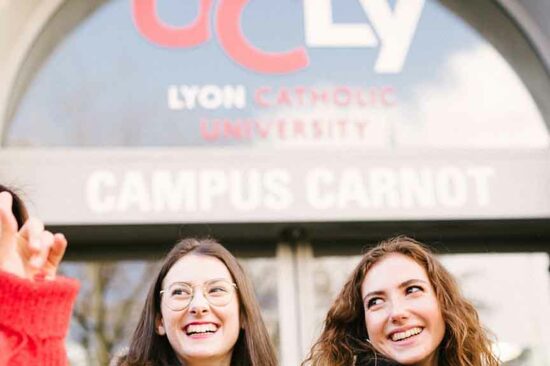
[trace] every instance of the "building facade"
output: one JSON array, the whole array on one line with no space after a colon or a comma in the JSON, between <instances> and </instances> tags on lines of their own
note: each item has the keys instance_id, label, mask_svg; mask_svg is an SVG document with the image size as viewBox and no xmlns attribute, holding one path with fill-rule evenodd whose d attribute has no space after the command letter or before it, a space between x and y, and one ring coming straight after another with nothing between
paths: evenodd
<instances>
[{"instance_id":1,"label":"building facade","mask_svg":"<svg viewBox=\"0 0 550 366\"><path fill-rule=\"evenodd\" d=\"M323 315L364 246L396 234L408 234L433 245L479 307L484 323L495 333L499 350L510 365L550 365L550 333L543 325L550 321L549 248L550 240L550 4L543 0L411 0L273 1L29 0L16 2L0 1L0 180L23 190L32 210L56 230L66 232L71 242L66 272L83 278L83 297L96 302L80 301L73 331L75 360L79 349L108 354L125 343L122 313L139 308L129 300L140 297L154 262L181 236L214 236L240 256L253 277L282 365L298 365L320 328ZM104 359L82 356L81 364L101 364ZM92 332L106 318L113 328Z\"/></svg>"}]
</instances>

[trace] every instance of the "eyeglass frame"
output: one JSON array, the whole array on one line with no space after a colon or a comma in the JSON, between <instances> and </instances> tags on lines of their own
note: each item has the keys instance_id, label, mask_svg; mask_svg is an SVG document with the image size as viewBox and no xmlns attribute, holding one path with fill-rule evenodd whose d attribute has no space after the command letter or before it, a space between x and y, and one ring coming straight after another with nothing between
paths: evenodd
<instances>
[{"instance_id":1,"label":"eyeglass frame","mask_svg":"<svg viewBox=\"0 0 550 366\"><path fill-rule=\"evenodd\" d=\"M233 290L232 294L239 289L235 283L223 278L215 278L203 282L202 284L191 285L190 283L182 281L176 281L172 283L165 289L159 291L162 300L163 293L165 293L169 288L175 284L183 284L190 287L192 290L192 292L187 305L180 309L176 310L167 305L170 310L175 311L182 311L189 307L194 298L196 293L195 288L200 286L202 291L203 296L206 300L211 306L221 306L221 307L229 305L230 299L227 304L221 305L216 305L211 303L208 297L205 292L205 284L217 281L222 281L227 283L231 285Z\"/></svg>"}]
</instances>

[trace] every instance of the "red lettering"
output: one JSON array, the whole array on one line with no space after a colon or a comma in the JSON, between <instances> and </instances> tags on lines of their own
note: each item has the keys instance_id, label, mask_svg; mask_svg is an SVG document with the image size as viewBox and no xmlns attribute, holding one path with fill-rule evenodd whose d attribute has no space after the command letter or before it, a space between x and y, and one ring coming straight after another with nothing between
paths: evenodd
<instances>
[{"instance_id":1,"label":"red lettering","mask_svg":"<svg viewBox=\"0 0 550 366\"><path fill-rule=\"evenodd\" d=\"M293 127L294 133L293 131L294 137L298 137L299 136L303 138L306 137L305 134L305 129L304 122L303 120L295 119L293 125L294 129Z\"/></svg>"},{"instance_id":2,"label":"red lettering","mask_svg":"<svg viewBox=\"0 0 550 366\"><path fill-rule=\"evenodd\" d=\"M347 106L350 104L351 100L351 93L349 88L345 86L341 86L336 88L333 93L333 100L335 105L342 106Z\"/></svg>"},{"instance_id":3,"label":"red lettering","mask_svg":"<svg viewBox=\"0 0 550 366\"><path fill-rule=\"evenodd\" d=\"M180 27L174 27L162 22L158 17L156 10L156 0L132 0L133 17L137 28L143 37L156 44L167 47L190 47L198 45L207 41L210 37L210 33L208 23L209 15L213 0L200 0L200 5L198 15L191 25Z\"/></svg>"},{"instance_id":4,"label":"red lettering","mask_svg":"<svg viewBox=\"0 0 550 366\"><path fill-rule=\"evenodd\" d=\"M242 122L243 130L243 134L244 136L247 140L251 140L253 137L253 121L250 119L246 119Z\"/></svg>"},{"instance_id":5,"label":"red lettering","mask_svg":"<svg viewBox=\"0 0 550 366\"><path fill-rule=\"evenodd\" d=\"M295 92L298 98L299 104L301 106L305 105L304 104L304 94L306 90L306 88L302 86L296 86L295 88Z\"/></svg>"},{"instance_id":6,"label":"red lettering","mask_svg":"<svg viewBox=\"0 0 550 366\"><path fill-rule=\"evenodd\" d=\"M255 125L258 132L261 138L265 139L269 136L270 130L270 125L269 123L265 124L260 121L256 121Z\"/></svg>"},{"instance_id":7,"label":"red lettering","mask_svg":"<svg viewBox=\"0 0 550 366\"><path fill-rule=\"evenodd\" d=\"M279 106L285 104L283 105L291 106L291 102L288 89L284 88L281 88L277 97L277 101L276 102Z\"/></svg>"},{"instance_id":8,"label":"red lettering","mask_svg":"<svg viewBox=\"0 0 550 366\"><path fill-rule=\"evenodd\" d=\"M207 141L213 141L219 139L220 135L220 128L219 123L214 123L215 128L211 131L209 131L209 127L208 125L209 123L207 119L201 118L200 123L200 130L202 138Z\"/></svg>"},{"instance_id":9,"label":"red lettering","mask_svg":"<svg viewBox=\"0 0 550 366\"><path fill-rule=\"evenodd\" d=\"M232 122L232 121L228 119L224 119L223 121L223 125L224 137L227 138L232 138L238 140L242 139L242 131L241 126L239 122Z\"/></svg>"},{"instance_id":10,"label":"red lettering","mask_svg":"<svg viewBox=\"0 0 550 366\"><path fill-rule=\"evenodd\" d=\"M395 104L395 100L394 89L392 86L387 86L382 88L381 95L382 102L384 106L392 106Z\"/></svg>"},{"instance_id":11,"label":"red lettering","mask_svg":"<svg viewBox=\"0 0 550 366\"><path fill-rule=\"evenodd\" d=\"M261 87L257 89L254 95L254 99L257 105L266 108L271 106L271 104L263 98L263 94L267 93L271 91L270 87L264 86L266 87Z\"/></svg>"},{"instance_id":12,"label":"red lettering","mask_svg":"<svg viewBox=\"0 0 550 366\"><path fill-rule=\"evenodd\" d=\"M361 88L356 90L356 97L358 106L365 107L369 105L365 99L365 93L364 89ZM371 96L372 98L372 93Z\"/></svg>"},{"instance_id":13,"label":"red lettering","mask_svg":"<svg viewBox=\"0 0 550 366\"><path fill-rule=\"evenodd\" d=\"M244 36L241 29L240 24L241 15L244 8L249 0L220 0L218 7L216 23L216 28L220 43L228 55L239 64L254 71L265 73L286 73L299 70L308 66L309 62L308 56L304 47L299 47L289 51L280 53L265 52L255 47L248 42Z\"/></svg>"},{"instance_id":14,"label":"red lettering","mask_svg":"<svg viewBox=\"0 0 550 366\"><path fill-rule=\"evenodd\" d=\"M319 139L321 138L323 134L323 130L321 124L322 123L318 120L313 120L314 137L315 139Z\"/></svg>"},{"instance_id":15,"label":"red lettering","mask_svg":"<svg viewBox=\"0 0 550 366\"><path fill-rule=\"evenodd\" d=\"M314 89L312 89L311 92L311 99L313 106L316 106L319 101L326 105L328 102L328 95L325 89L320 92L320 94Z\"/></svg>"},{"instance_id":16,"label":"red lettering","mask_svg":"<svg viewBox=\"0 0 550 366\"><path fill-rule=\"evenodd\" d=\"M283 119L278 119L276 123L277 125L278 135L281 140L286 140L286 121Z\"/></svg>"},{"instance_id":17,"label":"red lettering","mask_svg":"<svg viewBox=\"0 0 550 366\"><path fill-rule=\"evenodd\" d=\"M348 121L344 119L341 119L337 121L336 124L339 128L339 136L345 136L346 134L347 129Z\"/></svg>"},{"instance_id":18,"label":"red lettering","mask_svg":"<svg viewBox=\"0 0 550 366\"><path fill-rule=\"evenodd\" d=\"M367 126L367 122L365 121L357 121L357 125L356 123L357 129L361 138L365 138L366 137L365 132L365 130Z\"/></svg>"},{"instance_id":19,"label":"red lettering","mask_svg":"<svg viewBox=\"0 0 550 366\"><path fill-rule=\"evenodd\" d=\"M273 74L294 72L309 66L309 58L304 47L298 47L286 52L266 52L253 46L244 36L240 26L241 14L249 0L220 0L216 15L216 28L220 43L229 57L242 66L257 72ZM209 21L213 0L201 0L197 17L190 25L179 27L170 26L160 20L156 11L156 0L132 0L132 6L133 16L136 27L143 37L156 44L167 47L189 47L196 46L207 41L210 37Z\"/></svg>"}]
</instances>

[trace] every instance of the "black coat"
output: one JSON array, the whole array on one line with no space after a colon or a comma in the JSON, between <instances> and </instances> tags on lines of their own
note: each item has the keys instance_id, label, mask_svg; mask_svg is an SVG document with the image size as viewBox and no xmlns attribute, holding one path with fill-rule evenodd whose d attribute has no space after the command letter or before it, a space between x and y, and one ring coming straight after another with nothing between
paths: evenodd
<instances>
[{"instance_id":1,"label":"black coat","mask_svg":"<svg viewBox=\"0 0 550 366\"><path fill-rule=\"evenodd\" d=\"M371 355L367 356L358 356L358 357L355 363L355 366L400 366L400 364L394 361L377 355L377 356L378 357L374 358L373 359Z\"/></svg>"}]
</instances>

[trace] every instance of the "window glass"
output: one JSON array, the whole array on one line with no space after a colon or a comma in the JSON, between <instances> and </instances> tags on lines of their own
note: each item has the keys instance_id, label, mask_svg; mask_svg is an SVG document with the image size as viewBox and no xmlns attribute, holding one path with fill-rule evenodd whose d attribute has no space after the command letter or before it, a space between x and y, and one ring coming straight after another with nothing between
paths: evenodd
<instances>
[{"instance_id":1,"label":"window glass","mask_svg":"<svg viewBox=\"0 0 550 366\"><path fill-rule=\"evenodd\" d=\"M205 23L205 36L190 45L185 36L179 43L148 26L140 26L139 16L132 13L132 0L110 0L100 7L76 27L69 30L45 62L26 91L2 139L5 146L49 147L62 146L183 146L206 147L225 146L316 148L323 146L366 148L432 147L443 148L536 148L549 146L548 133L533 98L504 58L477 32L438 1L424 0L385 2L387 13L364 2L348 0L323 2L313 7L306 1L283 0L279 1L260 0L247 3L237 17L219 2L199 13L199 1L156 0L157 12L140 9L137 13L150 16L157 25L197 28L195 20ZM409 7L404 11L392 12L390 6ZM294 58L284 58L289 52Z\"/></svg>"}]
</instances>

